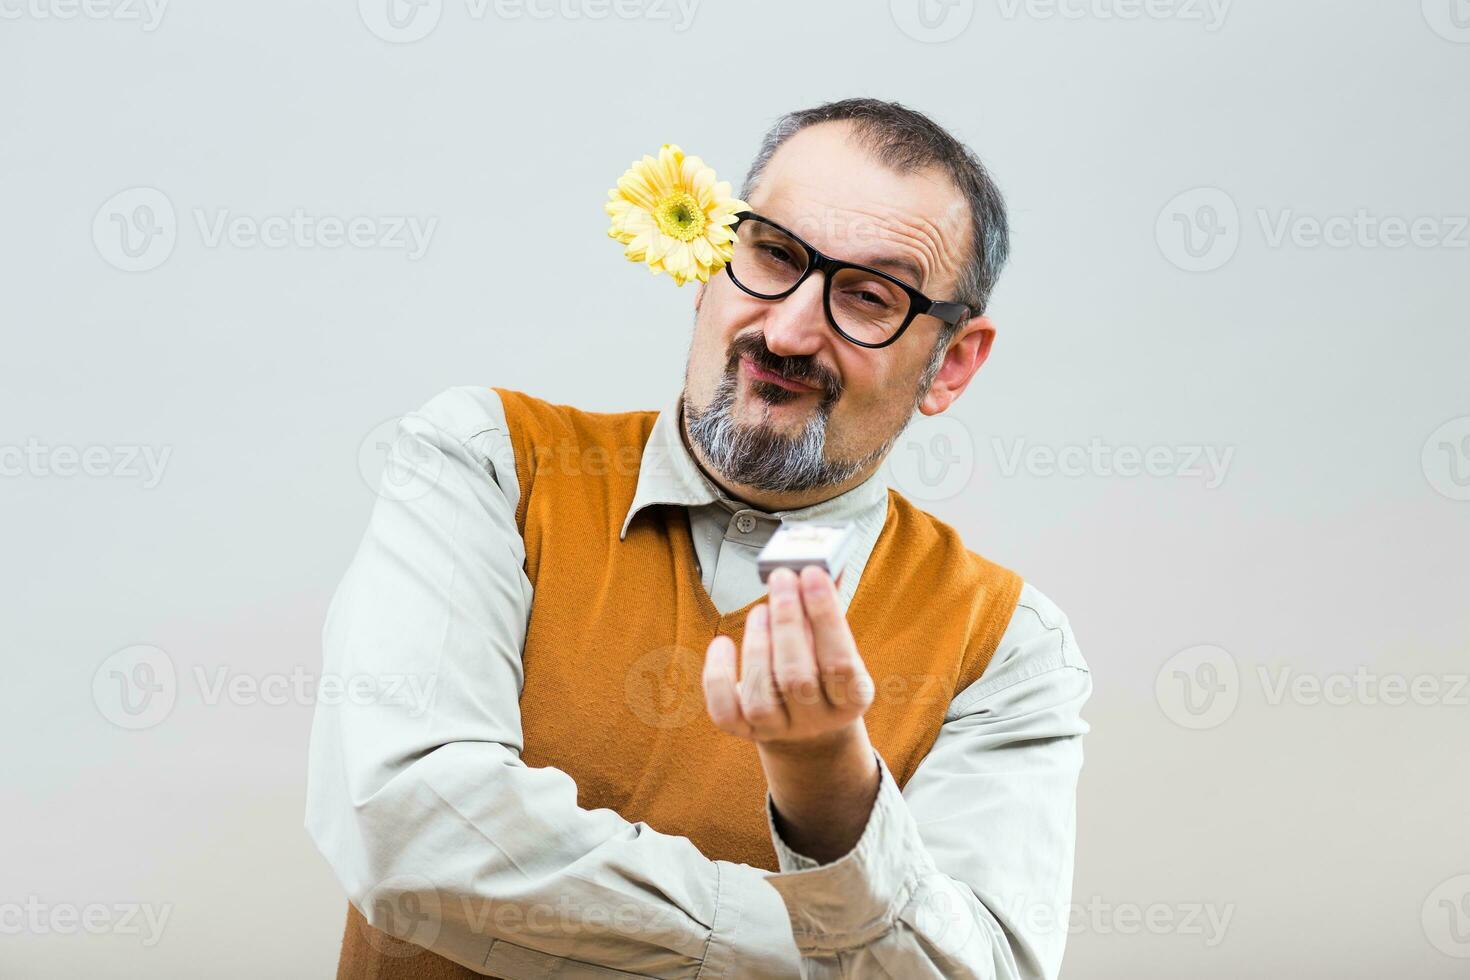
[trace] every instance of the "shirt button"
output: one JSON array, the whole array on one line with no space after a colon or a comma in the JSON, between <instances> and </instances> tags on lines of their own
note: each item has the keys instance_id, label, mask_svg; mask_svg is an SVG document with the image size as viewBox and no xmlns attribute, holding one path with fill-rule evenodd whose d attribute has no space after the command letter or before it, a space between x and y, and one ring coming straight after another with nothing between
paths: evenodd
<instances>
[{"instance_id":1,"label":"shirt button","mask_svg":"<svg viewBox=\"0 0 1470 980\"><path fill-rule=\"evenodd\" d=\"M736 517L735 522L737 529L743 534L748 534L754 530L756 526L756 519L752 516L748 514L741 514Z\"/></svg>"}]
</instances>

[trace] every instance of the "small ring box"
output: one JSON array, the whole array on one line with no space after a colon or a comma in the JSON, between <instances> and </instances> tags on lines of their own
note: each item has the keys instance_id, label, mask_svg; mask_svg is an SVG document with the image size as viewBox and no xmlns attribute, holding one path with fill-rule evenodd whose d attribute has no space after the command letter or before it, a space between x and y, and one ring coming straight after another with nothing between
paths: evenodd
<instances>
[{"instance_id":1,"label":"small ring box","mask_svg":"<svg viewBox=\"0 0 1470 980\"><path fill-rule=\"evenodd\" d=\"M758 572L763 583L767 582L771 572L778 568L789 568L799 574L803 567L814 564L823 567L834 581L840 575L851 552L856 538L855 525L851 522L839 525L810 522L782 523L773 534L757 557Z\"/></svg>"}]
</instances>

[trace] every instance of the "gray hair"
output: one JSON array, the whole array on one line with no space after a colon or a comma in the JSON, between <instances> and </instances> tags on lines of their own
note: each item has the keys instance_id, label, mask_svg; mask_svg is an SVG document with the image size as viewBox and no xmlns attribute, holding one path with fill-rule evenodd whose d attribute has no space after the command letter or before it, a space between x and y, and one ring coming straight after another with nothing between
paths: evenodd
<instances>
[{"instance_id":1,"label":"gray hair","mask_svg":"<svg viewBox=\"0 0 1470 980\"><path fill-rule=\"evenodd\" d=\"M832 121L852 122L854 138L879 161L902 175L938 165L965 196L971 214L972 236L970 253L960 269L956 300L967 305L976 317L985 311L992 290L1009 253L1009 234L1004 202L991 177L974 153L926 115L896 103L856 97L787 113L766 133L738 196L748 202L775 151L791 136L809 126ZM961 324L942 330L937 349L942 350Z\"/></svg>"}]
</instances>

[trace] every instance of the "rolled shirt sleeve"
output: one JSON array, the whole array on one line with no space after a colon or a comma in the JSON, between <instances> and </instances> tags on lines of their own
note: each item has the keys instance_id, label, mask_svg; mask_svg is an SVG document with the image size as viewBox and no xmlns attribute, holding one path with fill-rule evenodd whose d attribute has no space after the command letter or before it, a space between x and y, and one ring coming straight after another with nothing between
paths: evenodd
<instances>
[{"instance_id":1,"label":"rolled shirt sleeve","mask_svg":"<svg viewBox=\"0 0 1470 980\"><path fill-rule=\"evenodd\" d=\"M305 826L348 894L372 925L479 972L494 973L497 966L548 975L577 961L637 975L674 978L799 977L800 966L785 907L760 868L705 858L689 840L625 820L609 809L580 809L573 779L557 769L525 766L518 701L523 680L521 657L532 593L515 518L516 474L498 397L490 389L449 389L399 423L369 527L330 605L323 633L324 675L400 693L394 697L317 699L309 752Z\"/></svg>"},{"instance_id":2,"label":"rolled shirt sleeve","mask_svg":"<svg viewBox=\"0 0 1470 980\"><path fill-rule=\"evenodd\" d=\"M936 741L902 791L880 756L880 789L860 840L847 855L824 865L791 850L777 832L771 796L766 794L767 819L780 870L767 879L785 901L805 978L926 977L989 980L1053 980L1058 976L1066 939L1074 860L1076 787L1082 761L1081 737L1090 729L1079 713L1091 693L1091 677L1065 617L1049 599L1028 583L987 672L952 701Z\"/></svg>"}]
</instances>

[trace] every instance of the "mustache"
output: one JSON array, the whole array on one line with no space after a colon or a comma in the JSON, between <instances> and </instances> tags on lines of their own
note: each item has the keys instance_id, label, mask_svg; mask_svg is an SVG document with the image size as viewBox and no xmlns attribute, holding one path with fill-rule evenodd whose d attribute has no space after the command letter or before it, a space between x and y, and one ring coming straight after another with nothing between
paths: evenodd
<instances>
[{"instance_id":1,"label":"mustache","mask_svg":"<svg viewBox=\"0 0 1470 980\"><path fill-rule=\"evenodd\" d=\"M736 338L732 344L727 371L733 374L742 355L748 358L760 368L788 379L815 387L829 400L834 400L841 394L842 388L841 382L830 374L813 356L795 357L781 357L773 354L758 337Z\"/></svg>"}]
</instances>

